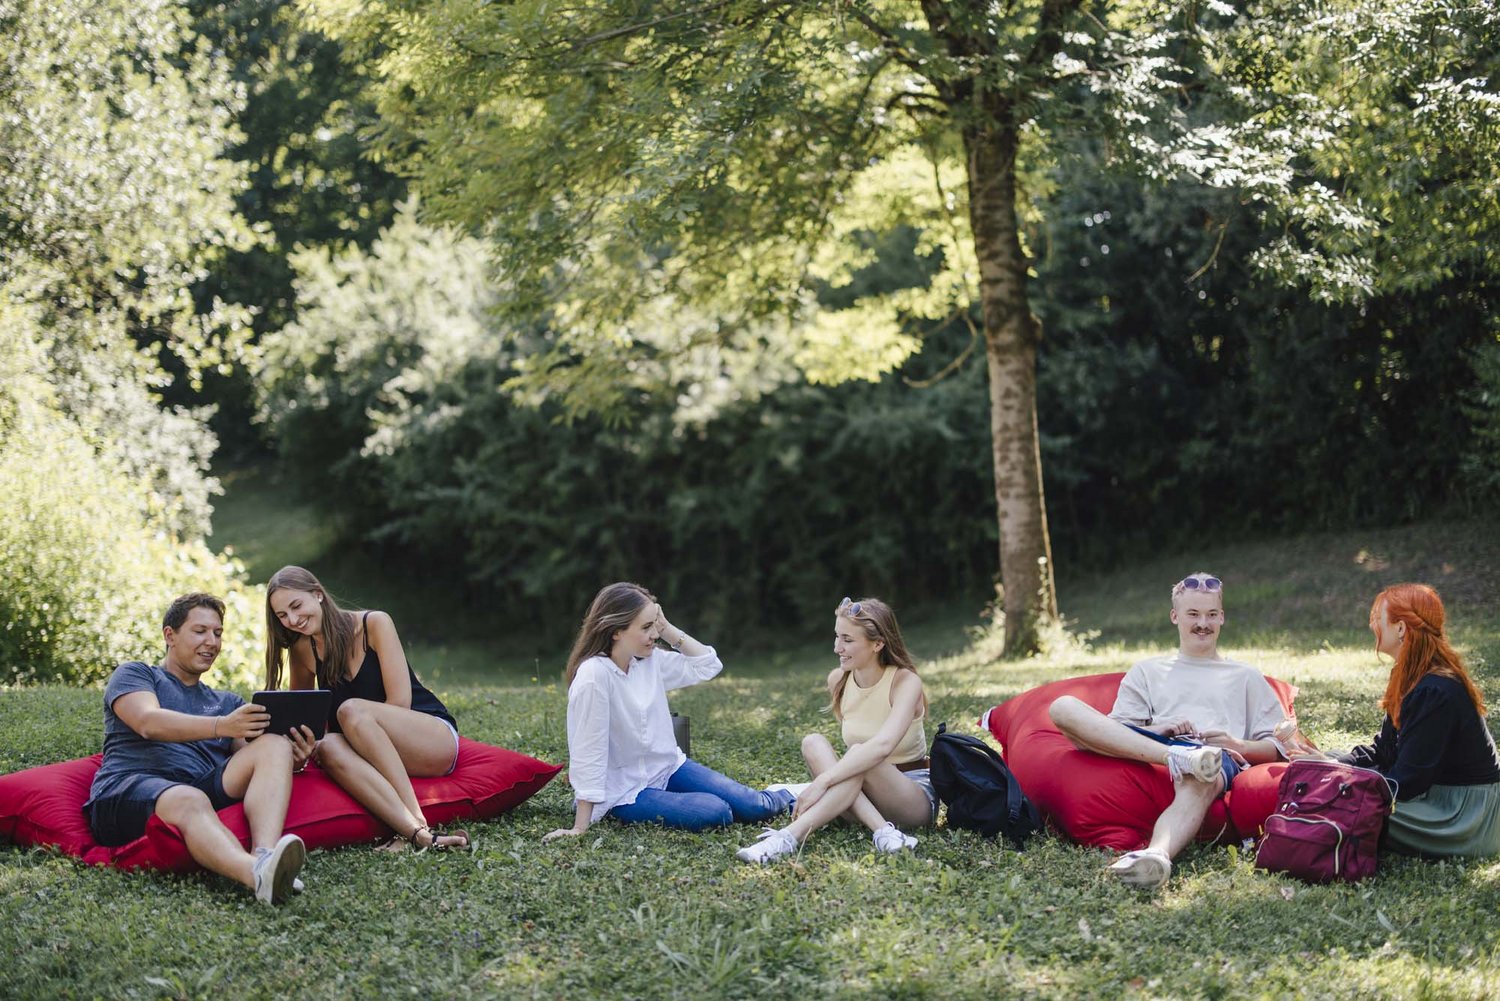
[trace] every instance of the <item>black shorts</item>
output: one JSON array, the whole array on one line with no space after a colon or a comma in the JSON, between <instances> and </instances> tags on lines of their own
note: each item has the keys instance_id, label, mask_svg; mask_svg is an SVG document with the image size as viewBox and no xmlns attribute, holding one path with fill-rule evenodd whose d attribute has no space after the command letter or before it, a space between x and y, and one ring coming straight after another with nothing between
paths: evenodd
<instances>
[{"instance_id":1,"label":"black shorts","mask_svg":"<svg viewBox=\"0 0 1500 1001\"><path fill-rule=\"evenodd\" d=\"M114 795L92 801L86 809L90 829L97 843L106 846L123 845L143 835L148 821L155 811L155 804L162 793L175 786L186 785L199 790L207 795L215 812L239 801L226 793L222 782L225 766L221 766L191 781L184 782L146 774L134 776L125 787Z\"/></svg>"}]
</instances>

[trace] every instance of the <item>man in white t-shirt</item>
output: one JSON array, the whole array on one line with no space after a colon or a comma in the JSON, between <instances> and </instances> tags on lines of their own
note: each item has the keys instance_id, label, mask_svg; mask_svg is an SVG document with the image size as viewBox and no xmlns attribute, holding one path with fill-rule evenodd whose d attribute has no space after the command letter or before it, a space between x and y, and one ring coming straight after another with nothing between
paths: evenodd
<instances>
[{"instance_id":1,"label":"man in white t-shirt","mask_svg":"<svg viewBox=\"0 0 1500 1001\"><path fill-rule=\"evenodd\" d=\"M1253 666L1221 657L1216 644L1225 619L1220 578L1196 571L1173 586L1170 619L1180 632L1177 654L1144 660L1134 665L1123 679L1113 708L1107 716L1073 696L1059 697L1049 709L1052 721L1078 748L1113 757L1167 766L1174 783L1175 800L1158 818L1147 848L1126 853L1109 867L1126 885L1147 889L1157 888L1169 879L1172 860L1194 837L1213 801L1227 790L1235 774L1249 764L1280 760L1283 754L1271 735L1286 713L1268 682Z\"/></svg>"}]
</instances>

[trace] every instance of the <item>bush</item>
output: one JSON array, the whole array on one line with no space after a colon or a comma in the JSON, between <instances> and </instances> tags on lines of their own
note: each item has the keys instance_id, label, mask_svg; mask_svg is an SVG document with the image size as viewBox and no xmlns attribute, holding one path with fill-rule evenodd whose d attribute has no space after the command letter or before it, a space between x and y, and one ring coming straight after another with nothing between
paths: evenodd
<instances>
[{"instance_id":1,"label":"bush","mask_svg":"<svg viewBox=\"0 0 1500 1001\"><path fill-rule=\"evenodd\" d=\"M0 467L0 567L0 683L51 681L82 683L102 680L119 661L137 659L155 662L161 651L161 617L172 596L191 590L205 590L225 598L228 608L220 684L244 684L254 679L261 645L258 629L261 591L244 586L240 566L211 552L201 541L180 539L169 530L173 514L154 501L152 492L91 443L87 432L58 406L47 380L40 336L19 307L0 307Z\"/></svg>"}]
</instances>

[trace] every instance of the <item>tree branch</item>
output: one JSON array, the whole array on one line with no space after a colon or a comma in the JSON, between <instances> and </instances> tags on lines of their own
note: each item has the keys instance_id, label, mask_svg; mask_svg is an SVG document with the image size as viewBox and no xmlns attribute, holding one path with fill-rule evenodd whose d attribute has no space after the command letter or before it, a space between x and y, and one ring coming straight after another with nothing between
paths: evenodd
<instances>
[{"instance_id":1,"label":"tree branch","mask_svg":"<svg viewBox=\"0 0 1500 1001\"><path fill-rule=\"evenodd\" d=\"M1036 38L1024 61L1029 66L1040 66L1049 61L1061 48L1061 26L1071 14L1076 12L1082 0L1044 0L1039 19Z\"/></svg>"},{"instance_id":2,"label":"tree branch","mask_svg":"<svg viewBox=\"0 0 1500 1001\"><path fill-rule=\"evenodd\" d=\"M868 14L856 9L854 13L855 18L880 40L887 53L898 62L932 82L917 55L910 50L890 29L876 21Z\"/></svg>"}]
</instances>

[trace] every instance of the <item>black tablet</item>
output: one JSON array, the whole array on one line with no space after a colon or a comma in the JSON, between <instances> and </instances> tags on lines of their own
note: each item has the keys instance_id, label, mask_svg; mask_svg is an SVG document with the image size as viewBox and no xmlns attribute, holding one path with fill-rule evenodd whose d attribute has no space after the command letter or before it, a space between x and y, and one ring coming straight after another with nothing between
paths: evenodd
<instances>
[{"instance_id":1,"label":"black tablet","mask_svg":"<svg viewBox=\"0 0 1500 1001\"><path fill-rule=\"evenodd\" d=\"M265 732L286 735L294 727L306 726L313 732L315 739L321 739L324 734L332 697L331 690L275 690L254 692L252 702L266 707L270 712L270 724Z\"/></svg>"}]
</instances>

